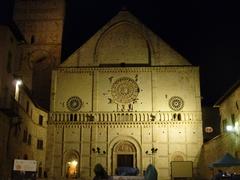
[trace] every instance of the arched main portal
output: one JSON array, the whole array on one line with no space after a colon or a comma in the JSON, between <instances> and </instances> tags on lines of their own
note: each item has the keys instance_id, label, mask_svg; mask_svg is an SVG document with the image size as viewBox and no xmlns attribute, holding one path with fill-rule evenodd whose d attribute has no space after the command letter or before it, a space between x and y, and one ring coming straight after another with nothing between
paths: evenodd
<instances>
[{"instance_id":1,"label":"arched main portal","mask_svg":"<svg viewBox=\"0 0 240 180\"><path fill-rule=\"evenodd\" d=\"M137 167L140 171L141 172L142 167L141 148L139 144L134 138L124 136L126 137L118 137L112 140L110 144L109 149L111 150L108 155L108 173L112 175L114 175L117 167L124 167L122 166L128 167L132 167L136 168Z\"/></svg>"},{"instance_id":2,"label":"arched main portal","mask_svg":"<svg viewBox=\"0 0 240 180\"><path fill-rule=\"evenodd\" d=\"M127 141L120 141L114 146L113 151L113 170L114 170L119 167L136 167L136 159L137 161L136 152L137 154L135 146L131 143Z\"/></svg>"}]
</instances>

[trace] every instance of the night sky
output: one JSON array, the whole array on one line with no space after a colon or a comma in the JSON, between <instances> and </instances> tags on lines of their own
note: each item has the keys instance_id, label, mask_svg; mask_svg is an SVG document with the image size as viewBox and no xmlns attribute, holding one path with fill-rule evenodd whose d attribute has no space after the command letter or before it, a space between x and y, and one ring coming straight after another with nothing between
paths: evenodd
<instances>
[{"instance_id":1,"label":"night sky","mask_svg":"<svg viewBox=\"0 0 240 180\"><path fill-rule=\"evenodd\" d=\"M144 24L156 34L168 43L174 49L184 56L191 64L200 66L201 94L203 98L203 104L212 106L240 77L240 68L239 64L240 58L240 15L239 6L230 1L226 1L208 0L209 1L199 0L186 1L182 0L167 0L163 1L159 0L104 0L66 0L66 13L63 40L62 60L66 59L68 56L78 48L92 36L114 16L124 7L125 7ZM5 4L0 4L0 21L9 20L12 11L9 10L13 0L4 0Z\"/></svg>"},{"instance_id":2,"label":"night sky","mask_svg":"<svg viewBox=\"0 0 240 180\"><path fill-rule=\"evenodd\" d=\"M63 39L63 48L62 59L66 59L71 53L79 47L98 31L103 26L124 7L135 16L144 24L182 55L191 63L200 67L201 94L203 98L202 104L212 106L240 77L240 45L240 13L238 5L227 1L223 3L212 0L207 1L201 0L195 0L191 2L176 0L177 1L169 0L164 1L156 0L146 0L142 1L136 0L131 0L121 1L115 0L111 1L101 0L87 0L89 1L67 0L65 24Z\"/></svg>"}]
</instances>

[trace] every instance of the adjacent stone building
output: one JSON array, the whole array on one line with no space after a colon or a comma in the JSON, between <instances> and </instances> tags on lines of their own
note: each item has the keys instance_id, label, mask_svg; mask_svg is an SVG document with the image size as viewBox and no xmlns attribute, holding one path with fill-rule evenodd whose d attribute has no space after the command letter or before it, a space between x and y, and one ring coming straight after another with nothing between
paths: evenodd
<instances>
[{"instance_id":1,"label":"adjacent stone building","mask_svg":"<svg viewBox=\"0 0 240 180\"><path fill-rule=\"evenodd\" d=\"M214 170L209 168L209 164L219 159L226 153L230 153L233 157L240 158L240 146L239 135L240 131L239 127L240 121L240 81L238 81L215 103L214 107L219 109L220 115L220 124L221 134L203 145L202 151L201 160L199 165L201 176L207 179L211 179ZM239 169L232 168L228 168L227 171L232 172L240 173Z\"/></svg>"},{"instance_id":2,"label":"adjacent stone building","mask_svg":"<svg viewBox=\"0 0 240 180\"><path fill-rule=\"evenodd\" d=\"M193 161L194 176L197 174L197 165L203 141L200 87L199 80L199 68L192 65L127 11L120 11L117 15L53 71L52 78L50 109L48 128L46 166L49 177L62 178L68 176L84 179L92 179L94 175L94 166L100 162L110 175L114 175L117 167L124 166L137 167L142 175L150 163L154 164L158 172L159 179L171 179L171 161Z\"/></svg>"},{"instance_id":3,"label":"adjacent stone building","mask_svg":"<svg viewBox=\"0 0 240 180\"><path fill-rule=\"evenodd\" d=\"M16 67L16 52L18 40L15 35L13 30L11 29L9 25L5 24L7 25L0 25L0 161L2 162L0 165L0 177L8 176L6 175L8 174L4 172L5 164L8 158L7 157L7 153L8 149L7 147L9 139L9 132L12 119L15 117L15 113L11 110L13 106L14 102L13 100L14 98L15 87L13 83L14 83L14 74Z\"/></svg>"},{"instance_id":4,"label":"adjacent stone building","mask_svg":"<svg viewBox=\"0 0 240 180\"><path fill-rule=\"evenodd\" d=\"M17 28L14 24L10 23L9 25L4 25L0 26L0 64L0 118L0 158L1 162L0 167L0 179L9 179L12 172L14 159L33 159L38 161L38 176L41 177L43 173L45 165L46 142L48 113L37 105L34 102L30 92L27 87L24 86L17 75L19 71L18 48L24 41Z\"/></svg>"}]
</instances>

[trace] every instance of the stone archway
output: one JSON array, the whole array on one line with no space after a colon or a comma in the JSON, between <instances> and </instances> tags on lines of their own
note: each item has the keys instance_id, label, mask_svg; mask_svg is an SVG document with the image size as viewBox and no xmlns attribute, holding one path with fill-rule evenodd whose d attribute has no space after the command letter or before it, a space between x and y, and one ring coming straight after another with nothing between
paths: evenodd
<instances>
[{"instance_id":1,"label":"stone archway","mask_svg":"<svg viewBox=\"0 0 240 180\"><path fill-rule=\"evenodd\" d=\"M119 167L136 167L137 162L136 152L137 154L135 146L130 142L128 141L123 140L121 141L120 141L114 146L113 151L113 156L112 154L113 160L113 170L114 170Z\"/></svg>"},{"instance_id":2,"label":"stone archway","mask_svg":"<svg viewBox=\"0 0 240 180\"><path fill-rule=\"evenodd\" d=\"M173 153L171 157L171 161L183 161L187 158L185 158L185 154L183 152L177 151Z\"/></svg>"},{"instance_id":3,"label":"stone archway","mask_svg":"<svg viewBox=\"0 0 240 180\"><path fill-rule=\"evenodd\" d=\"M108 152L108 166L107 170L109 175L114 175L117 165L117 161L118 155L120 159L123 158L125 158L129 160L128 158L132 158L132 167L137 167L140 171L140 175L142 172L142 158L141 153L142 155L142 150L140 145L138 141L134 138L129 136L118 136L111 140L108 147L109 151ZM122 156L122 157L119 156L123 155Z\"/></svg>"},{"instance_id":4,"label":"stone archway","mask_svg":"<svg viewBox=\"0 0 240 180\"><path fill-rule=\"evenodd\" d=\"M64 153L64 164L63 173L66 178L77 178L79 174L79 155L77 151L71 150L72 151L68 151Z\"/></svg>"}]
</instances>

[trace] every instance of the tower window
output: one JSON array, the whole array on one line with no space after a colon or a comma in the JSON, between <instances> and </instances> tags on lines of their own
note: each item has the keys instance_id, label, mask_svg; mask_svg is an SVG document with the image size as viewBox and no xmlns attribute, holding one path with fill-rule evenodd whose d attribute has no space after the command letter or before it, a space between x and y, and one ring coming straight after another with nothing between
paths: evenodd
<instances>
[{"instance_id":1,"label":"tower window","mask_svg":"<svg viewBox=\"0 0 240 180\"><path fill-rule=\"evenodd\" d=\"M31 44L34 44L35 42L35 36L33 34L31 37Z\"/></svg>"}]
</instances>

